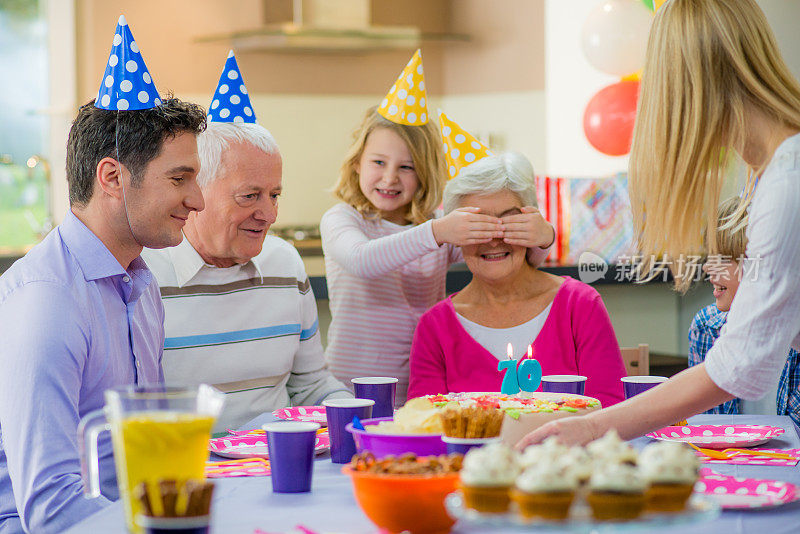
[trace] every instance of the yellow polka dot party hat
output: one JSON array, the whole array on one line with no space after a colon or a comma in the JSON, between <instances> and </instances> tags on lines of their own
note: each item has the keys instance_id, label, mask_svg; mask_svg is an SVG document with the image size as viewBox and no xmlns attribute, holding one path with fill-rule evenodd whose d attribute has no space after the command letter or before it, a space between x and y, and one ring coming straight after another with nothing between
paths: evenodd
<instances>
[{"instance_id":1,"label":"yellow polka dot party hat","mask_svg":"<svg viewBox=\"0 0 800 534\"><path fill-rule=\"evenodd\" d=\"M457 175L460 169L482 158L493 155L491 151L476 138L450 119L439 109L439 118L447 164L449 177L451 179Z\"/></svg>"},{"instance_id":2,"label":"yellow polka dot party hat","mask_svg":"<svg viewBox=\"0 0 800 534\"><path fill-rule=\"evenodd\" d=\"M378 109L378 113L388 120L398 124L416 126L425 125L428 121L427 100L423 70L421 51L417 50L383 100Z\"/></svg>"}]
</instances>

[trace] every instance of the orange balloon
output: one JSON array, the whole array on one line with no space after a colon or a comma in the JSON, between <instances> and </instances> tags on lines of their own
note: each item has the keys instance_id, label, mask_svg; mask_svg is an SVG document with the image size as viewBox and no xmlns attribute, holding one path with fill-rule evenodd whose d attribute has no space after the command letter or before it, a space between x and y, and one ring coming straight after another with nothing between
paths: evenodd
<instances>
[{"instance_id":1,"label":"orange balloon","mask_svg":"<svg viewBox=\"0 0 800 534\"><path fill-rule=\"evenodd\" d=\"M658 10L665 2L667 0L654 0L654 12Z\"/></svg>"}]
</instances>

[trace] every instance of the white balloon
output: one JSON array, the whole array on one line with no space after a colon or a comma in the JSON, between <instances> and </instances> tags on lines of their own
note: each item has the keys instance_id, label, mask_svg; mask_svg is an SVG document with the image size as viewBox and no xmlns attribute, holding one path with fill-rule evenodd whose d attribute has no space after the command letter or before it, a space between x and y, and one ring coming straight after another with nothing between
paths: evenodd
<instances>
[{"instance_id":1,"label":"white balloon","mask_svg":"<svg viewBox=\"0 0 800 534\"><path fill-rule=\"evenodd\" d=\"M640 0L603 0L596 8L591 11L582 28L582 49L587 60L596 69L615 76L624 76L635 72L643 67L649 31L653 16Z\"/></svg>"}]
</instances>

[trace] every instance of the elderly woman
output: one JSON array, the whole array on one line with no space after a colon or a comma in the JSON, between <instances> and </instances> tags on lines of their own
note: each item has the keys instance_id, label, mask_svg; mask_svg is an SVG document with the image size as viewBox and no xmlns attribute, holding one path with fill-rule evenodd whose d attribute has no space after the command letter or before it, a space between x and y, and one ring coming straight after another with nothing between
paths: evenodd
<instances>
[{"instance_id":1,"label":"elderly woman","mask_svg":"<svg viewBox=\"0 0 800 534\"><path fill-rule=\"evenodd\" d=\"M607 312L599 294L591 287L569 277L561 277L542 272L526 262L526 249L497 238L485 244L462 246L464 259L473 276L472 281L460 292L436 304L422 316L416 329L411 350L409 398L430 394L466 391L499 391L502 379L497 360L506 359L507 344L511 343L519 357L531 346L544 374L580 374L588 377L585 392L608 406L623 400L621 379L625 374L619 347ZM481 213L511 221L523 206L536 206L533 168L524 156L514 153L485 157L462 170L445 188L444 205L446 213L463 206L478 207Z\"/></svg>"}]
</instances>

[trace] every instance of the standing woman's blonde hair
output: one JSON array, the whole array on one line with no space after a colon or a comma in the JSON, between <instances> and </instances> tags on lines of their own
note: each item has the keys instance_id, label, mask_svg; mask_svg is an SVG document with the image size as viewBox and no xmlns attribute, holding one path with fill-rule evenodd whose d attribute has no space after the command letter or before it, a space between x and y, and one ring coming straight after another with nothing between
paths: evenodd
<instances>
[{"instance_id":1,"label":"standing woman's blonde hair","mask_svg":"<svg viewBox=\"0 0 800 534\"><path fill-rule=\"evenodd\" d=\"M630 161L630 188L635 234L647 268L647 258L663 256L673 260L685 254L704 254L704 242L710 244L710 253L715 253L717 206L727 162L732 151L742 152L747 130L747 114L753 111L791 127L800 129L800 84L794 79L782 58L775 39L763 13L753 0L667 0L657 13L650 32ZM694 272L676 273L676 288L685 291L689 286ZM747 191L752 191L755 179L764 169L750 169ZM745 211L750 195L742 199L738 211Z\"/></svg>"},{"instance_id":2,"label":"standing woman's blonde hair","mask_svg":"<svg viewBox=\"0 0 800 534\"><path fill-rule=\"evenodd\" d=\"M349 151L342 166L340 176L333 189L334 196L353 207L366 217L377 217L381 215L365 196L361 190L356 166L361 158L368 136L375 130L381 128L393 131L406 143L411 154L415 171L419 181L419 186L410 204L405 218L411 223L420 224L432 218L435 210L440 205L446 177L444 155L441 146L440 131L430 119L425 125L417 126L397 124L386 119L377 112L377 106L368 110L361 124L354 134L354 142Z\"/></svg>"}]
</instances>

